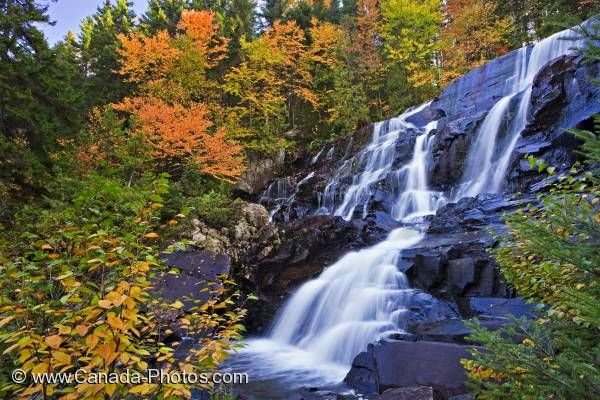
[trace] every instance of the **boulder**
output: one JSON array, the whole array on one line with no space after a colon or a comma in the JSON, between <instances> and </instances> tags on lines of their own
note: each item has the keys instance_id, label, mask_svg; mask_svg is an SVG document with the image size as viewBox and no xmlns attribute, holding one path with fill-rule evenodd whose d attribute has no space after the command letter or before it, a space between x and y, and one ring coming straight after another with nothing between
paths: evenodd
<instances>
[{"instance_id":1,"label":"boulder","mask_svg":"<svg viewBox=\"0 0 600 400\"><path fill-rule=\"evenodd\" d=\"M475 283L475 262L473 258L461 258L448 261L448 285L451 292L452 293L460 295L464 292L468 285Z\"/></svg>"},{"instance_id":2,"label":"boulder","mask_svg":"<svg viewBox=\"0 0 600 400\"><path fill-rule=\"evenodd\" d=\"M417 386L415 387L411 387L392 389L387 390L382 394L374 398L374 400L443 400L442 396L435 390L431 387L421 386Z\"/></svg>"},{"instance_id":3,"label":"boulder","mask_svg":"<svg viewBox=\"0 0 600 400\"><path fill-rule=\"evenodd\" d=\"M468 299L469 301L469 311L472 315L482 317L506 317L510 315L518 318L523 317L534 318L536 315L536 304L531 303L527 303L522 299L518 297L512 298L498 298L476 297L472 297Z\"/></svg>"},{"instance_id":4,"label":"boulder","mask_svg":"<svg viewBox=\"0 0 600 400\"><path fill-rule=\"evenodd\" d=\"M346 383L363 394L376 393L382 393L391 388L402 388L420 386L432 387L445 397L466 393L465 383L467 376L459 360L466 358L470 358L469 347L460 344L423 341L408 342L404 341L386 341L369 346L368 350L357 357L358 362L353 364L345 379Z\"/></svg>"},{"instance_id":5,"label":"boulder","mask_svg":"<svg viewBox=\"0 0 600 400\"><path fill-rule=\"evenodd\" d=\"M176 269L180 272L177 274L162 273L157 277L154 289L164 298L170 301L181 300L185 305L184 310L193 304L192 300L206 300L208 296L202 289L209 283L217 282L219 275L228 274L230 269L230 260L228 256L223 254L216 254L208 251L191 248L189 250L183 251L178 251L168 254L163 254L161 257L166 265Z\"/></svg>"}]
</instances>

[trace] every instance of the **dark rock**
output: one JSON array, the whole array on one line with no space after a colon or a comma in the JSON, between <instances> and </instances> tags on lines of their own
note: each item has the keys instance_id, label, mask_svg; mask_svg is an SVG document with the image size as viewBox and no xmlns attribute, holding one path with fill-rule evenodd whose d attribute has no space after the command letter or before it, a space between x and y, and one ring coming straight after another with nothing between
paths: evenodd
<instances>
[{"instance_id":1,"label":"dark rock","mask_svg":"<svg viewBox=\"0 0 600 400\"><path fill-rule=\"evenodd\" d=\"M473 397L467 394L461 394L463 395L453 396L449 398L447 399L449 400L473 400Z\"/></svg>"},{"instance_id":2,"label":"dark rock","mask_svg":"<svg viewBox=\"0 0 600 400\"><path fill-rule=\"evenodd\" d=\"M472 315L494 317L505 317L509 315L519 318L524 316L531 318L535 317L536 313L535 311L536 305L525 303L522 299L517 297L508 299L504 298L495 298L473 297L469 299L469 308Z\"/></svg>"},{"instance_id":3,"label":"dark rock","mask_svg":"<svg viewBox=\"0 0 600 400\"><path fill-rule=\"evenodd\" d=\"M471 258L450 260L448 263L448 284L452 293L459 294L463 293L466 287L475 282L475 261Z\"/></svg>"},{"instance_id":4,"label":"dark rock","mask_svg":"<svg viewBox=\"0 0 600 400\"><path fill-rule=\"evenodd\" d=\"M258 295L259 301L250 303L246 325L251 332L260 332L271 322L277 309L285 297L301 284L317 275L328 265L333 263L349 250L366 246L361 235L364 224L355 225L338 217L316 216L294 221L279 231L280 244L267 243L265 248L254 248L252 252L245 255L241 262L244 266L240 272L243 288Z\"/></svg>"},{"instance_id":5,"label":"dark rock","mask_svg":"<svg viewBox=\"0 0 600 400\"><path fill-rule=\"evenodd\" d=\"M164 298L171 301L180 300L185 304L184 310L191 305L193 300L206 300L208 295L202 289L210 282L217 282L219 275L228 274L230 267L229 257L221 254L216 254L201 250L192 249L184 251L177 251L170 254L162 254L163 260L167 266L177 268L180 272L175 275L173 274L163 273L158 277L154 289Z\"/></svg>"},{"instance_id":6,"label":"dark rock","mask_svg":"<svg viewBox=\"0 0 600 400\"><path fill-rule=\"evenodd\" d=\"M366 363L362 362L360 367L353 366L345 379L346 383L365 394L369 393L366 389L374 390L376 386L376 392L381 393L391 388L422 386L432 387L446 397L465 393L466 374L459 360L465 358L470 358L469 347L457 344L421 341L413 342L395 341L393 342L382 342L369 347L368 351L361 357L371 357L375 366L370 369L363 367Z\"/></svg>"},{"instance_id":7,"label":"dark rock","mask_svg":"<svg viewBox=\"0 0 600 400\"><path fill-rule=\"evenodd\" d=\"M437 391L430 387L420 386L411 387L392 389L387 390L382 394L374 398L374 400L443 400L442 396Z\"/></svg>"},{"instance_id":8,"label":"dark rock","mask_svg":"<svg viewBox=\"0 0 600 400\"><path fill-rule=\"evenodd\" d=\"M414 278L419 286L425 288L430 288L442 278L443 271L442 268L442 259L439 254L427 253L416 254L414 263L415 269Z\"/></svg>"},{"instance_id":9,"label":"dark rock","mask_svg":"<svg viewBox=\"0 0 600 400\"><path fill-rule=\"evenodd\" d=\"M461 344L469 344L465 338L472 332L466 325L464 321L459 319L446 319L441 321L429 322L420 324L413 327L412 341L420 340ZM506 325L508 319L503 316L499 317L487 317L479 320L481 325L490 330L496 330Z\"/></svg>"}]
</instances>

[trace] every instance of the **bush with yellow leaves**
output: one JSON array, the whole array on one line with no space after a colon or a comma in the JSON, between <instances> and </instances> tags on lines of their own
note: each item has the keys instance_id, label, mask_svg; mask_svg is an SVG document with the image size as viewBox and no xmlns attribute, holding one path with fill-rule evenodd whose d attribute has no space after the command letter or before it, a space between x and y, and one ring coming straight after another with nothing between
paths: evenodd
<instances>
[{"instance_id":1,"label":"bush with yellow leaves","mask_svg":"<svg viewBox=\"0 0 600 400\"><path fill-rule=\"evenodd\" d=\"M0 396L52 399L191 398L191 386L183 383L159 384L155 382L38 383L29 378L22 386L9 381L10 371L19 368L29 375L44 373L73 373L80 368L88 372L109 374L136 371L145 376L147 368L159 368L165 372L208 372L214 370L232 347L232 341L239 338L243 328L240 322L246 311L235 307L229 281L213 286L208 301L192 308L180 322L192 333L197 333L202 342L181 359L174 357L175 348L163 342L171 332L160 319L165 308L179 308L179 303L169 304L159 299L151 291L155 274L164 268L157 256L161 229L157 214L162 206L162 197L168 190L168 179L163 176L130 187L108 178L88 177L70 201L45 211L34 209L35 222L23 217L24 224L13 244L5 247L2 259L7 260L0 269L0 351L2 358L0 369Z\"/></svg>"}]
</instances>

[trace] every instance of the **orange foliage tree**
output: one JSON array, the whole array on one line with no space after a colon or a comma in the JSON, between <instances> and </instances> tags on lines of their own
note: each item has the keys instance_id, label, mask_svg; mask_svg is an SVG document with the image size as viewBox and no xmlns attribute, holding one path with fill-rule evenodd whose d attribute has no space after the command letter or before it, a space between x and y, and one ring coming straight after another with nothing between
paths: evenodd
<instances>
[{"instance_id":1,"label":"orange foliage tree","mask_svg":"<svg viewBox=\"0 0 600 400\"><path fill-rule=\"evenodd\" d=\"M225 78L224 90L238 99L238 106L231 109L233 113L237 113L244 132L251 136L249 140L250 146L259 150L269 152L285 144L283 140L275 136L284 129L296 127L295 112L300 105L307 105L311 108L316 108L318 100L313 88L313 79L308 63L306 38L302 29L293 21L285 22L276 21L263 35L252 42L241 40L242 54L242 63L237 67L232 68Z\"/></svg>"},{"instance_id":2,"label":"orange foliage tree","mask_svg":"<svg viewBox=\"0 0 600 400\"><path fill-rule=\"evenodd\" d=\"M509 39L512 29L510 22L507 18L498 18L495 13L496 4L489 0L449 0L446 7L446 11L449 21L442 33L441 38L442 67L441 82L444 85L474 68L509 51Z\"/></svg>"},{"instance_id":3,"label":"orange foliage tree","mask_svg":"<svg viewBox=\"0 0 600 400\"><path fill-rule=\"evenodd\" d=\"M151 38L140 32L129 36L120 35L122 46L120 51L122 68L118 71L138 86L137 96L125 99L113 107L134 117L132 133L141 135L150 146L152 156L160 163L166 163L172 168L190 162L197 164L201 171L218 179L233 182L243 171L242 147L228 137L226 131L213 124L219 113L219 84L208 76L208 71L218 66L226 55L227 41L219 35L219 25L213 11L183 11L176 37L170 37L166 31L161 31Z\"/></svg>"},{"instance_id":4,"label":"orange foliage tree","mask_svg":"<svg viewBox=\"0 0 600 400\"><path fill-rule=\"evenodd\" d=\"M354 20L354 25L351 36L352 43L351 50L353 66L355 70L359 80L363 83L363 87L369 100L369 106L372 111L371 114L379 114L380 117L387 113L388 106L383 99L384 65L382 57L382 42L379 32L381 29L381 17L379 0L359 0L357 4L356 16Z\"/></svg>"}]
</instances>

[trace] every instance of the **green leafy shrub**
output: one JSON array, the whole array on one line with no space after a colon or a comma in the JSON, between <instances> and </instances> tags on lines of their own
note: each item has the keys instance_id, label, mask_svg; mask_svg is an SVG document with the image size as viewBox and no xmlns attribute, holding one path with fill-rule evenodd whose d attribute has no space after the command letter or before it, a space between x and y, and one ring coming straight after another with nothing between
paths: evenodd
<instances>
[{"instance_id":1,"label":"green leafy shrub","mask_svg":"<svg viewBox=\"0 0 600 400\"><path fill-rule=\"evenodd\" d=\"M582 399L598 399L600 395L600 301L600 181L598 170L592 172L574 168L568 174L558 175L556 182L547 194L540 196L542 207L531 206L506 218L510 233L495 252L495 256L507 281L523 296L547 307L535 321L520 320L497 332L488 331L477 324L472 325L473 333L469 339L484 345L485 351L473 350L474 359L463 362L470 375L470 386L478 399ZM593 167L600 159L600 139L591 132L575 132L585 143L583 150Z\"/></svg>"},{"instance_id":2,"label":"green leafy shrub","mask_svg":"<svg viewBox=\"0 0 600 400\"><path fill-rule=\"evenodd\" d=\"M201 196L195 198L190 201L190 204L192 208L192 213L198 217L202 221L215 228L230 227L235 216L233 203L225 193L215 191L211 191Z\"/></svg>"}]
</instances>

